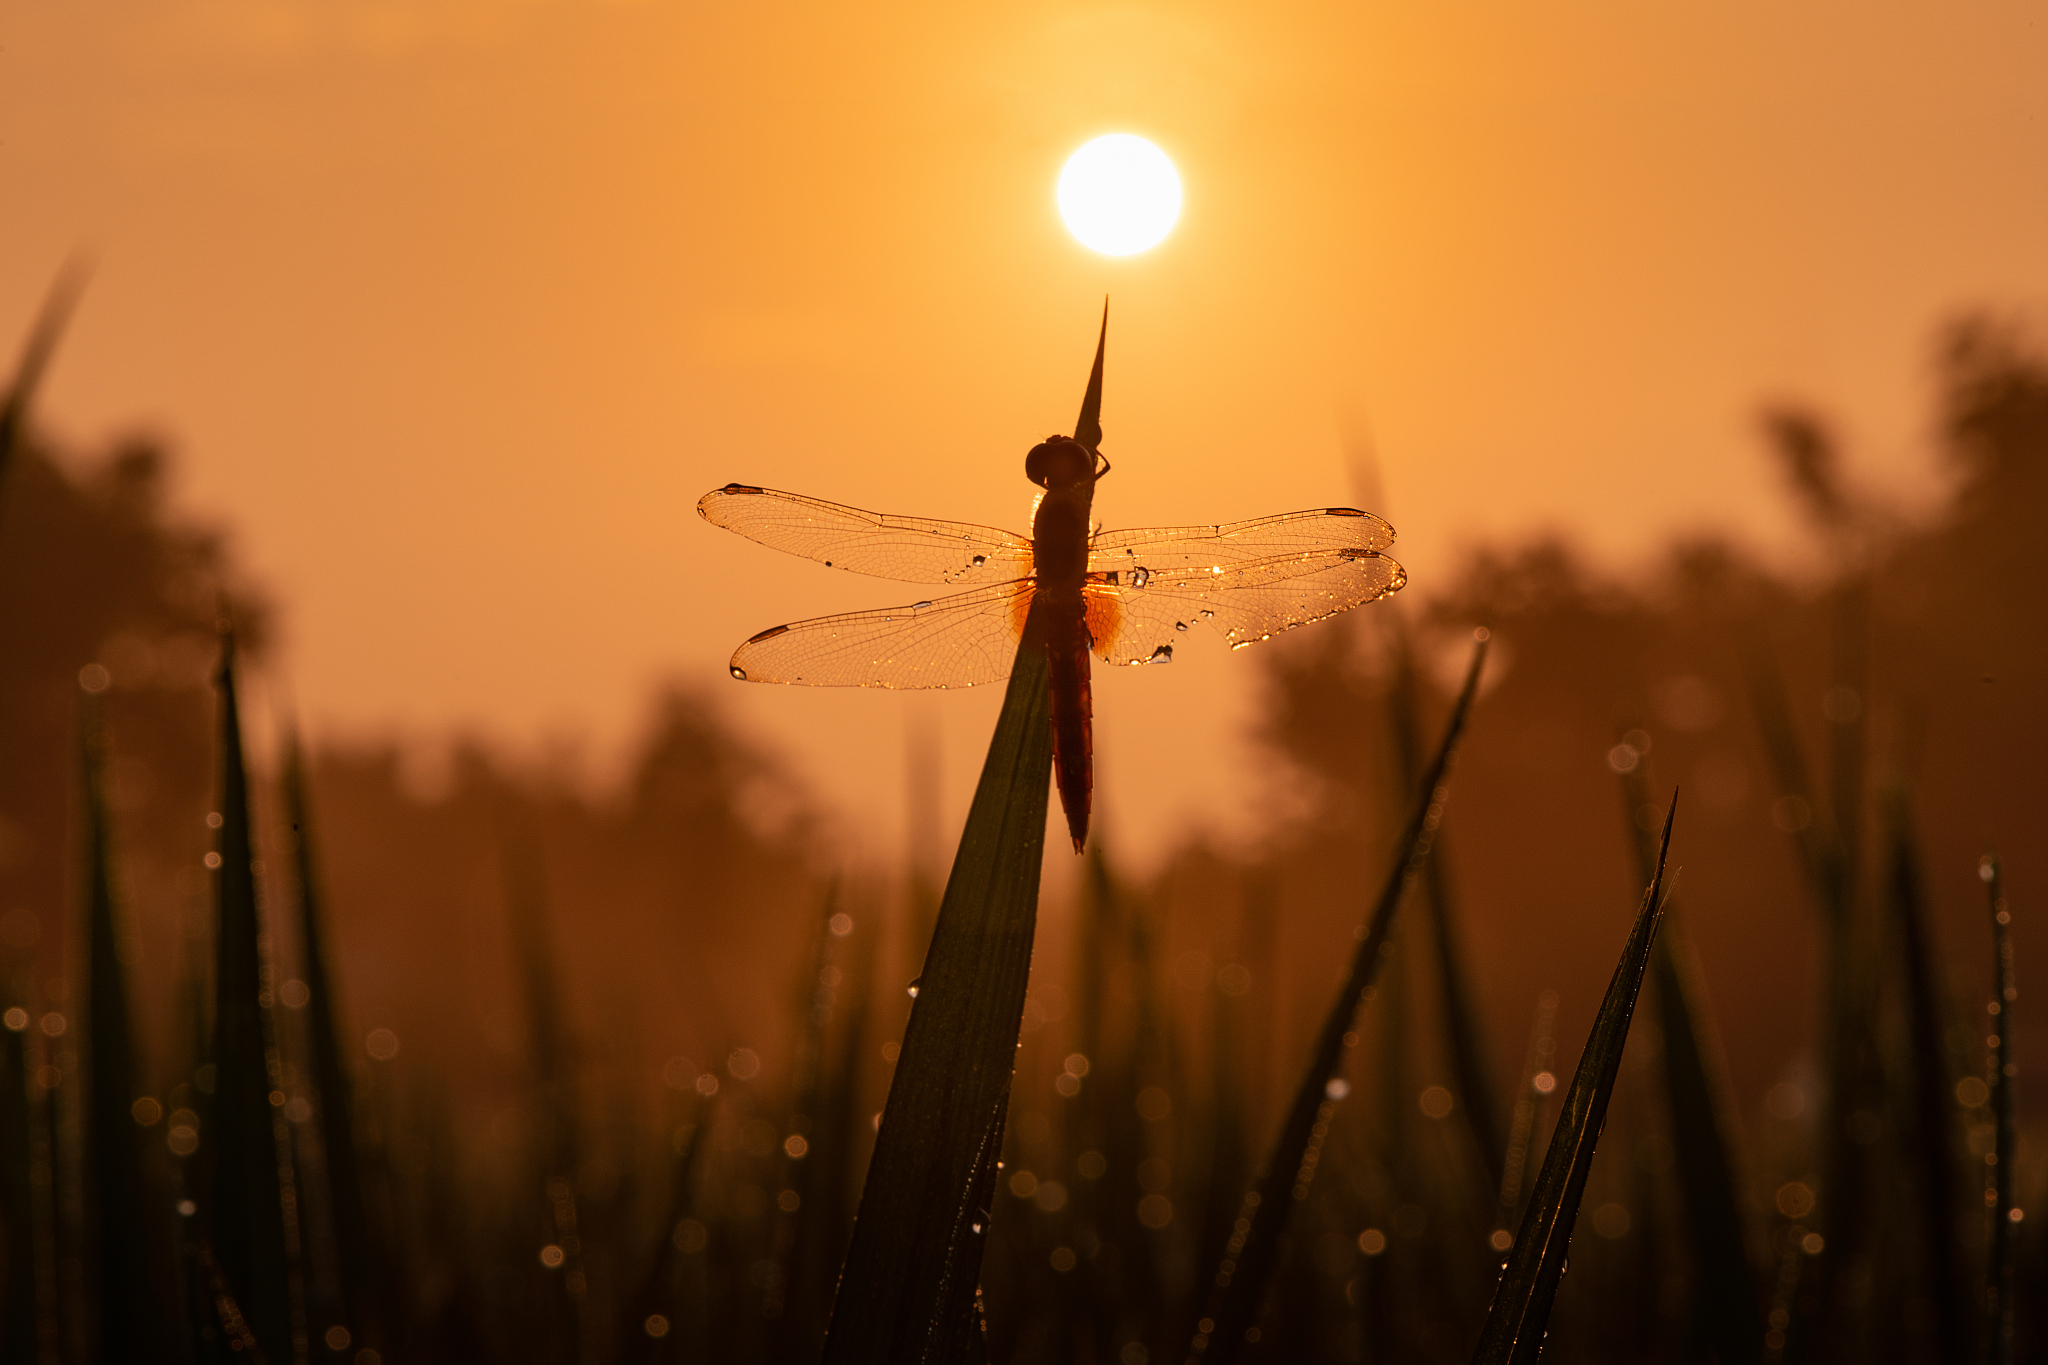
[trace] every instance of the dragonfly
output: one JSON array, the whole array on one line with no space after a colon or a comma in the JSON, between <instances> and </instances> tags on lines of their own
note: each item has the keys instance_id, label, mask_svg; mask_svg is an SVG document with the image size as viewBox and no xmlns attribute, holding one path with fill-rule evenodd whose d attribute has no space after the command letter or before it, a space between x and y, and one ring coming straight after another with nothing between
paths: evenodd
<instances>
[{"instance_id":1,"label":"dragonfly","mask_svg":"<svg viewBox=\"0 0 2048 1365\"><path fill-rule=\"evenodd\" d=\"M1076 436L1049 436L1026 454L1025 476L1039 488L1029 536L985 525L871 512L798 494L735 482L705 494L697 506L704 520L770 547L852 573L961 590L898 607L813 618L763 630L740 645L728 664L732 678L748 682L911 689L967 689L1007 678L1035 612L1047 657L1055 781L1077 854L1085 847L1093 793L1091 659L1128 667L1169 663L1192 626L1206 626L1238 649L1391 595L1406 584L1406 572L1388 553L1396 534L1386 520L1352 507L1331 507L1209 525L1106 530L1090 525L1094 490L1111 465L1098 451L1101 348Z\"/></svg>"}]
</instances>

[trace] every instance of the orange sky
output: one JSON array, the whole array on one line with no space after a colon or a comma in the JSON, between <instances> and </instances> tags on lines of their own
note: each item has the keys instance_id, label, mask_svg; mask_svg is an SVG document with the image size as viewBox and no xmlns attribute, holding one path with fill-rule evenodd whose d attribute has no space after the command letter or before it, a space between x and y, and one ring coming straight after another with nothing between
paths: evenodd
<instances>
[{"instance_id":1,"label":"orange sky","mask_svg":"<svg viewBox=\"0 0 2048 1365\"><path fill-rule=\"evenodd\" d=\"M722 660L744 635L789 618L906 600L906 588L788 561L697 522L695 496L737 478L887 510L1025 525L1024 449L1073 420L1101 296L1113 296L1105 450L1117 464L1096 505L1110 525L1210 521L1354 500L1344 432L1376 441L1400 556L1425 592L1473 536L1560 525L1622 564L1677 527L1732 524L1777 553L1790 529L1747 423L1760 395L1805 394L1842 413L1861 464L1902 496L1924 495L1925 357L1931 326L1961 304L2039 307L2048 296L2048 30L2038 6L1725 5L1679 13L1617 3L1520 6L1125 4L818 6L241 0L19 0L0 12L0 326L19 331L66 252L85 245L100 268L47 392L46 420L80 442L144 424L175 438L187 505L224 521L285 608L284 679L317 733L429 732L462 721L523 742L581 733L599 762L631 731L658 676L697 678L871 832L896 839L907 718L927 714L943 729L949 818L962 812L996 698L809 693L727 684ZM1099 690L1107 830L1149 851L1196 818L1231 820L1253 660L1205 640L1168 670L1107 679ZM1069 240L1051 202L1057 168L1079 142L1113 129L1151 136L1179 163L1187 195L1181 226L1153 253L1111 262Z\"/></svg>"}]
</instances>

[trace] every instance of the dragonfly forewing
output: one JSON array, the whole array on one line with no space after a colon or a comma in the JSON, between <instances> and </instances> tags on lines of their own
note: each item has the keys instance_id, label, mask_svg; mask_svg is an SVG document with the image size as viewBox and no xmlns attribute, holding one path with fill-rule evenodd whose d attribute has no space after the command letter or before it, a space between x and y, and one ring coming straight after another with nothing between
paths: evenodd
<instances>
[{"instance_id":1,"label":"dragonfly forewing","mask_svg":"<svg viewBox=\"0 0 2048 1365\"><path fill-rule=\"evenodd\" d=\"M698 512L706 521L779 550L852 572L910 582L955 585L1007 582L1028 576L1033 572L1032 545L1029 538L996 528L965 523L874 513L791 493L739 484L731 484L706 494L698 503Z\"/></svg>"},{"instance_id":2,"label":"dragonfly forewing","mask_svg":"<svg viewBox=\"0 0 2048 1365\"><path fill-rule=\"evenodd\" d=\"M1035 584L1027 578L903 607L816 618L764 631L745 642L731 658L732 675L741 680L815 686L859 686L899 689L956 689L1002 680L1010 673Z\"/></svg>"}]
</instances>

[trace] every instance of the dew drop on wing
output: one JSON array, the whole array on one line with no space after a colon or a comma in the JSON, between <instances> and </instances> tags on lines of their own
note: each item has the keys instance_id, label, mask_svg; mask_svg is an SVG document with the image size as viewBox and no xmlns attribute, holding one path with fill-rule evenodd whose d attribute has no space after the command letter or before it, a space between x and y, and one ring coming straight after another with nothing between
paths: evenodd
<instances>
[{"instance_id":1,"label":"dew drop on wing","mask_svg":"<svg viewBox=\"0 0 2048 1365\"><path fill-rule=\"evenodd\" d=\"M1141 566L1132 570L1130 577L1130 586L1136 589L1143 589L1148 583L1151 573L1148 567Z\"/></svg>"},{"instance_id":2,"label":"dew drop on wing","mask_svg":"<svg viewBox=\"0 0 2048 1365\"><path fill-rule=\"evenodd\" d=\"M1177 632L1186 632L1189 628L1187 622L1183 621L1177 621L1175 628Z\"/></svg>"},{"instance_id":3,"label":"dew drop on wing","mask_svg":"<svg viewBox=\"0 0 2048 1365\"><path fill-rule=\"evenodd\" d=\"M1205 608L1200 613L1202 620L1209 620L1214 618L1214 610Z\"/></svg>"},{"instance_id":4,"label":"dew drop on wing","mask_svg":"<svg viewBox=\"0 0 2048 1365\"><path fill-rule=\"evenodd\" d=\"M921 977L912 981L907 988L907 993L910 998L914 999L918 997L921 984Z\"/></svg>"},{"instance_id":5,"label":"dew drop on wing","mask_svg":"<svg viewBox=\"0 0 2048 1365\"><path fill-rule=\"evenodd\" d=\"M932 604L930 601L921 601L913 604L911 608L913 611L924 610L930 608Z\"/></svg>"},{"instance_id":6,"label":"dew drop on wing","mask_svg":"<svg viewBox=\"0 0 2048 1365\"><path fill-rule=\"evenodd\" d=\"M1173 658L1173 647L1169 645L1159 645L1146 662L1151 663L1171 663Z\"/></svg>"},{"instance_id":7,"label":"dew drop on wing","mask_svg":"<svg viewBox=\"0 0 2048 1365\"><path fill-rule=\"evenodd\" d=\"M972 566L978 568L983 566L987 563L985 555L975 555L972 559Z\"/></svg>"},{"instance_id":8,"label":"dew drop on wing","mask_svg":"<svg viewBox=\"0 0 2048 1365\"><path fill-rule=\"evenodd\" d=\"M740 680L747 680L747 675L743 668L736 665L732 665L729 670L734 678Z\"/></svg>"}]
</instances>

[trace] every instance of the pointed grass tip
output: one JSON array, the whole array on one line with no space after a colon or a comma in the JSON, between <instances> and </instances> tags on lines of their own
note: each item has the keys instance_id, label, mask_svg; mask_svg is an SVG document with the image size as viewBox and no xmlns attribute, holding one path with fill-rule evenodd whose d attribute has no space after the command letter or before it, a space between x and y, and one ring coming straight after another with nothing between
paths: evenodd
<instances>
[{"instance_id":1,"label":"pointed grass tip","mask_svg":"<svg viewBox=\"0 0 2048 1365\"><path fill-rule=\"evenodd\" d=\"M1074 432L1074 439L1092 452L1098 449L1103 437L1100 419L1107 320L1108 301L1105 297L1097 348L1090 377Z\"/></svg>"}]
</instances>

